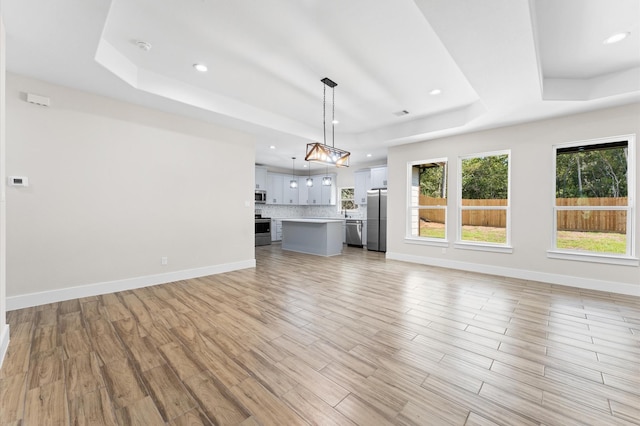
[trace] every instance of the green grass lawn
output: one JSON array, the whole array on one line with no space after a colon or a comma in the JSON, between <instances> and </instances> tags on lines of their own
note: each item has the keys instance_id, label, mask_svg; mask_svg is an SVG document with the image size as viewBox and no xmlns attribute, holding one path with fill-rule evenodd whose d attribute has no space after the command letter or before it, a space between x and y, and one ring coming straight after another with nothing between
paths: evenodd
<instances>
[{"instance_id":1,"label":"green grass lawn","mask_svg":"<svg viewBox=\"0 0 640 426\"><path fill-rule=\"evenodd\" d=\"M558 231L557 247L561 249L577 250L581 251L616 254L626 254L626 235L615 233L592 232ZM462 233L462 241L484 242L501 244L506 242L506 232L505 228L486 227L476 226L463 226ZM420 232L420 236L434 238L445 239L445 229L443 224L429 223L421 224Z\"/></svg>"},{"instance_id":2,"label":"green grass lawn","mask_svg":"<svg viewBox=\"0 0 640 426\"><path fill-rule=\"evenodd\" d=\"M485 227L479 226L468 226L466 225L462 227L462 241L485 242L502 244L506 243L506 228Z\"/></svg>"},{"instance_id":3,"label":"green grass lawn","mask_svg":"<svg viewBox=\"0 0 640 426\"><path fill-rule=\"evenodd\" d=\"M437 238L444 239L445 237L445 229L444 227L434 228L427 228L425 227L420 229L420 236L424 237Z\"/></svg>"},{"instance_id":4,"label":"green grass lawn","mask_svg":"<svg viewBox=\"0 0 640 426\"><path fill-rule=\"evenodd\" d=\"M462 235L462 239L465 241L484 242L495 243L506 243L506 232L505 228L482 227L478 226L463 226ZM420 230L420 236L425 237L445 239L445 229L444 224L434 223L422 223Z\"/></svg>"},{"instance_id":5,"label":"green grass lawn","mask_svg":"<svg viewBox=\"0 0 640 426\"><path fill-rule=\"evenodd\" d=\"M621 254L626 254L626 235L617 233L587 232L565 231L558 231L557 248L585 251L606 253Z\"/></svg>"}]
</instances>

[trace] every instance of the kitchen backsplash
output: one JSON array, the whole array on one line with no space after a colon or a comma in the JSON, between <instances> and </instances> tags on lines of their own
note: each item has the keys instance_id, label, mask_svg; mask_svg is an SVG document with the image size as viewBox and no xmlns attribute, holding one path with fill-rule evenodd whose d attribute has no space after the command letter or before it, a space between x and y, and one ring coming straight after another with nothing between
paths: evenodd
<instances>
[{"instance_id":1,"label":"kitchen backsplash","mask_svg":"<svg viewBox=\"0 0 640 426\"><path fill-rule=\"evenodd\" d=\"M261 211L262 217L277 218L302 218L306 217L321 218L344 218L344 212L340 212L336 206L298 206L276 205L264 205L256 206L256 211ZM347 212L349 217L358 218L366 218L366 206L361 207L356 210L351 210Z\"/></svg>"}]
</instances>

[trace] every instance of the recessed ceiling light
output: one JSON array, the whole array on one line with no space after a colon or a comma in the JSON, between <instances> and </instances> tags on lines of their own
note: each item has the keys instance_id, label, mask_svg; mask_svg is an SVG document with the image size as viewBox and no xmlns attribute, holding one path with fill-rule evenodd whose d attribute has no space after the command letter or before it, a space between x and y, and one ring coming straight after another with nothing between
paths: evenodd
<instances>
[{"instance_id":1,"label":"recessed ceiling light","mask_svg":"<svg viewBox=\"0 0 640 426\"><path fill-rule=\"evenodd\" d=\"M339 121L337 120L332 120L332 124L335 124L333 125L338 124L339 124Z\"/></svg>"},{"instance_id":2,"label":"recessed ceiling light","mask_svg":"<svg viewBox=\"0 0 640 426\"><path fill-rule=\"evenodd\" d=\"M430 95L438 95L442 93L440 89L434 89L429 92Z\"/></svg>"},{"instance_id":3,"label":"recessed ceiling light","mask_svg":"<svg viewBox=\"0 0 640 426\"><path fill-rule=\"evenodd\" d=\"M208 69L206 65L198 63L197 63L192 66L198 71L201 72L207 72Z\"/></svg>"},{"instance_id":4,"label":"recessed ceiling light","mask_svg":"<svg viewBox=\"0 0 640 426\"><path fill-rule=\"evenodd\" d=\"M144 51L148 51L151 50L152 46L149 42L144 41L140 40L136 40L135 43L138 48Z\"/></svg>"},{"instance_id":5,"label":"recessed ceiling light","mask_svg":"<svg viewBox=\"0 0 640 426\"><path fill-rule=\"evenodd\" d=\"M366 154L366 157L372 157L372 155L373 154L370 153Z\"/></svg>"},{"instance_id":6,"label":"recessed ceiling light","mask_svg":"<svg viewBox=\"0 0 640 426\"><path fill-rule=\"evenodd\" d=\"M621 32L610 36L602 43L607 44L613 44L621 41L628 37L630 34L630 32Z\"/></svg>"},{"instance_id":7,"label":"recessed ceiling light","mask_svg":"<svg viewBox=\"0 0 640 426\"><path fill-rule=\"evenodd\" d=\"M276 149L276 146L272 145L268 148L272 149Z\"/></svg>"},{"instance_id":8,"label":"recessed ceiling light","mask_svg":"<svg viewBox=\"0 0 640 426\"><path fill-rule=\"evenodd\" d=\"M309 166L305 163L303 166L303 168L307 168Z\"/></svg>"}]
</instances>

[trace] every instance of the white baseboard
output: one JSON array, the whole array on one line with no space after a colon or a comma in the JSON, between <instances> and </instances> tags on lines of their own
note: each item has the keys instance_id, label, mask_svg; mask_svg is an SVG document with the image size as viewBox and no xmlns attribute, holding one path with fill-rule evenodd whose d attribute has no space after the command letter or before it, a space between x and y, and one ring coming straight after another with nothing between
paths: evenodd
<instances>
[{"instance_id":1,"label":"white baseboard","mask_svg":"<svg viewBox=\"0 0 640 426\"><path fill-rule=\"evenodd\" d=\"M10 337L9 324L2 324L0 327L0 368L2 365L8 348Z\"/></svg>"},{"instance_id":2,"label":"white baseboard","mask_svg":"<svg viewBox=\"0 0 640 426\"><path fill-rule=\"evenodd\" d=\"M555 274L526 270L449 260L445 259L411 255L399 253L387 252L385 258L395 260L459 270L474 272L528 280L580 288L634 296L640 297L640 284L638 285L609 281L591 279L559 274Z\"/></svg>"},{"instance_id":3,"label":"white baseboard","mask_svg":"<svg viewBox=\"0 0 640 426\"><path fill-rule=\"evenodd\" d=\"M6 302L7 310L12 310L78 298L93 296L172 282L249 268L255 268L256 264L255 258L243 261L171 272L161 274L130 278L126 279L85 285L40 292L7 297Z\"/></svg>"}]
</instances>

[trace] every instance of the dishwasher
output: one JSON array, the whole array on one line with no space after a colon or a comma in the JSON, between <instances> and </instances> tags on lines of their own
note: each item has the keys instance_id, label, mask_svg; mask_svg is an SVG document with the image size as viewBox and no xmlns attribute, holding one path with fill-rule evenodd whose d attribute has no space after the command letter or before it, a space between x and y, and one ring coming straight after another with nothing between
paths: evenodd
<instances>
[{"instance_id":1,"label":"dishwasher","mask_svg":"<svg viewBox=\"0 0 640 426\"><path fill-rule=\"evenodd\" d=\"M363 221L358 219L346 219L346 242L348 246L358 247L363 248L362 239Z\"/></svg>"}]
</instances>

